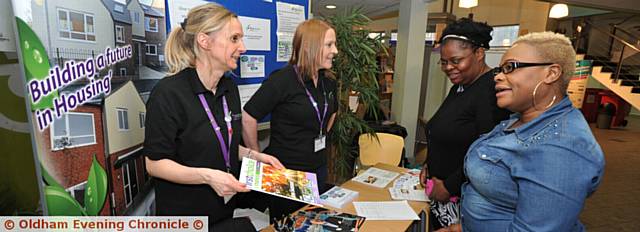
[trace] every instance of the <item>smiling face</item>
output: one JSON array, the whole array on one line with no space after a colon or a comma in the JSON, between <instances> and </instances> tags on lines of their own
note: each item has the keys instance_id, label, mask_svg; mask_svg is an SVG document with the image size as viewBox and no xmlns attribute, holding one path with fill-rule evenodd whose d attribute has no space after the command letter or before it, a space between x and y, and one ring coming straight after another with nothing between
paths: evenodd
<instances>
[{"instance_id":1,"label":"smiling face","mask_svg":"<svg viewBox=\"0 0 640 232\"><path fill-rule=\"evenodd\" d=\"M505 74L501 72L494 76L496 92L497 104L499 107L509 109L510 111L523 113L528 111L535 110L533 106L533 91L536 85L543 80L550 66L539 66L525 67L514 69L511 73ZM504 54L501 61L501 66L508 62L544 63L545 61L534 52L535 48L525 43L517 43ZM537 95L545 95L541 89Z\"/></svg>"},{"instance_id":2,"label":"smiling face","mask_svg":"<svg viewBox=\"0 0 640 232\"><path fill-rule=\"evenodd\" d=\"M330 69L332 66L332 62L334 57L338 52L338 50L336 44L336 37L334 29L330 29L326 31L322 45L321 54L320 60L319 60L317 64L318 68L323 69Z\"/></svg>"},{"instance_id":3,"label":"smiling face","mask_svg":"<svg viewBox=\"0 0 640 232\"><path fill-rule=\"evenodd\" d=\"M471 45L470 46L459 40L451 39L445 42L442 47L441 52L440 64L442 70L448 77L453 84L470 84L479 76L482 69L485 65L483 59L483 53L480 48L474 50Z\"/></svg>"},{"instance_id":4,"label":"smiling face","mask_svg":"<svg viewBox=\"0 0 640 232\"><path fill-rule=\"evenodd\" d=\"M237 63L239 58L242 53L247 52L243 42L243 33L242 26L237 18L233 18L222 28L218 31L209 34L210 40L209 39L210 46L207 50L207 54L212 60L214 64L224 68L226 70L232 70L237 68Z\"/></svg>"}]
</instances>

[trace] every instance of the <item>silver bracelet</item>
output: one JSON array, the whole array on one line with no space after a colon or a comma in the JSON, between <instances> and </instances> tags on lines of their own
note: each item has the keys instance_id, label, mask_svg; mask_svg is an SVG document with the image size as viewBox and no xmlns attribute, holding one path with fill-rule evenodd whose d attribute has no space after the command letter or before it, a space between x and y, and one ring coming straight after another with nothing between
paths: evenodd
<instances>
[{"instance_id":1,"label":"silver bracelet","mask_svg":"<svg viewBox=\"0 0 640 232\"><path fill-rule=\"evenodd\" d=\"M248 148L249 151L248 152L246 156L248 158L253 159L252 151L253 150Z\"/></svg>"}]
</instances>

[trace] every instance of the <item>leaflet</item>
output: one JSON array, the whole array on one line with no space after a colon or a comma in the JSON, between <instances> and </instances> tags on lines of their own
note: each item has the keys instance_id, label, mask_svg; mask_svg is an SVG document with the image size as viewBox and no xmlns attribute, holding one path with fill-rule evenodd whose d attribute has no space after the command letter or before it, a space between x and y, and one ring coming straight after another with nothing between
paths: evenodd
<instances>
[{"instance_id":1,"label":"leaflet","mask_svg":"<svg viewBox=\"0 0 640 232\"><path fill-rule=\"evenodd\" d=\"M411 173L404 174L394 181L393 187L389 188L389 191L392 199L397 200L402 200L423 201L427 202L430 201L428 197L425 193L424 188L420 183L419 173L418 175Z\"/></svg>"},{"instance_id":2,"label":"leaflet","mask_svg":"<svg viewBox=\"0 0 640 232\"><path fill-rule=\"evenodd\" d=\"M387 186L391 181L399 175L399 173L384 170L373 167L371 167L361 174L353 178L352 180L358 182L371 186L379 188L383 188Z\"/></svg>"},{"instance_id":3,"label":"leaflet","mask_svg":"<svg viewBox=\"0 0 640 232\"><path fill-rule=\"evenodd\" d=\"M266 193L276 196L315 205L322 206L320 202L316 173L311 173L287 169L277 169L270 165L248 158L243 158L239 180L242 183L246 184L249 189Z\"/></svg>"}]
</instances>

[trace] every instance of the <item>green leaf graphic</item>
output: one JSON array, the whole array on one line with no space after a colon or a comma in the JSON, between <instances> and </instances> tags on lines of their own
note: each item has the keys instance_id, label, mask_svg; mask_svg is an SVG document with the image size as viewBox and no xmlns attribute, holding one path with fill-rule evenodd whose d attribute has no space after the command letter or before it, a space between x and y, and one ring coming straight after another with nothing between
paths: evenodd
<instances>
[{"instance_id":1,"label":"green leaf graphic","mask_svg":"<svg viewBox=\"0 0 640 232\"><path fill-rule=\"evenodd\" d=\"M58 187L59 188L64 189L48 172L45 167L42 163L42 161L40 161L40 165L42 174L42 176L44 180L48 186Z\"/></svg>"},{"instance_id":2,"label":"green leaf graphic","mask_svg":"<svg viewBox=\"0 0 640 232\"><path fill-rule=\"evenodd\" d=\"M48 216L85 216L87 215L83 208L78 203L73 197L62 188L54 186L45 186L44 189L47 207L48 209Z\"/></svg>"},{"instance_id":3,"label":"green leaf graphic","mask_svg":"<svg viewBox=\"0 0 640 232\"><path fill-rule=\"evenodd\" d=\"M101 166L97 160L94 153L93 158L92 165L90 169L88 178L87 182L87 186L85 190L84 203L86 210L87 214L93 216L97 216L104 205L106 199L107 191L107 175L105 171Z\"/></svg>"},{"instance_id":4,"label":"green leaf graphic","mask_svg":"<svg viewBox=\"0 0 640 232\"><path fill-rule=\"evenodd\" d=\"M19 35L21 52L23 58L26 75L26 79L27 83L34 79L41 80L46 78L49 74L50 65L48 56L45 48L35 32L30 28L28 24L21 19L16 17L18 31ZM57 90L45 97L42 97L37 104L32 104L32 110L35 110L47 108L52 108L53 104L53 98L57 96Z\"/></svg>"}]
</instances>

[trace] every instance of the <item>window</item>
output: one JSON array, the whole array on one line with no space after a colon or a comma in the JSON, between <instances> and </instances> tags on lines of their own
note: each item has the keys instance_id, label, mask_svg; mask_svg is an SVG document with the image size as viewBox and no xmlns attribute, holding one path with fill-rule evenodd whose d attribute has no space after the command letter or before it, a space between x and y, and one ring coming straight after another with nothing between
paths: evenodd
<instances>
[{"instance_id":1,"label":"window","mask_svg":"<svg viewBox=\"0 0 640 232\"><path fill-rule=\"evenodd\" d=\"M117 108L117 110L118 126L119 130L128 130L129 128L128 117L128 113L127 109L121 108Z\"/></svg>"},{"instance_id":2,"label":"window","mask_svg":"<svg viewBox=\"0 0 640 232\"><path fill-rule=\"evenodd\" d=\"M83 182L74 186L67 188L66 191L67 192L79 203L84 206L84 198L87 181Z\"/></svg>"},{"instance_id":3,"label":"window","mask_svg":"<svg viewBox=\"0 0 640 232\"><path fill-rule=\"evenodd\" d=\"M59 35L61 38L90 41L95 41L94 19L93 15L64 9L58 9L58 19Z\"/></svg>"},{"instance_id":4,"label":"window","mask_svg":"<svg viewBox=\"0 0 640 232\"><path fill-rule=\"evenodd\" d=\"M155 55L153 56L157 55L157 45L150 44L146 44L146 55Z\"/></svg>"},{"instance_id":5,"label":"window","mask_svg":"<svg viewBox=\"0 0 640 232\"><path fill-rule=\"evenodd\" d=\"M135 23L140 23L140 13L138 12L133 12L132 15L133 13L133 18Z\"/></svg>"},{"instance_id":6,"label":"window","mask_svg":"<svg viewBox=\"0 0 640 232\"><path fill-rule=\"evenodd\" d=\"M140 112L139 115L140 128L144 128L145 126L145 112Z\"/></svg>"},{"instance_id":7,"label":"window","mask_svg":"<svg viewBox=\"0 0 640 232\"><path fill-rule=\"evenodd\" d=\"M114 11L122 13L124 12L124 6L120 4L115 4L114 9Z\"/></svg>"},{"instance_id":8,"label":"window","mask_svg":"<svg viewBox=\"0 0 640 232\"><path fill-rule=\"evenodd\" d=\"M119 69L120 75L121 76L126 76L127 74L127 69L125 68L121 68Z\"/></svg>"},{"instance_id":9,"label":"window","mask_svg":"<svg viewBox=\"0 0 640 232\"><path fill-rule=\"evenodd\" d=\"M116 30L116 41L122 43L126 42L124 40L125 38L124 27L120 26L115 26Z\"/></svg>"},{"instance_id":10,"label":"window","mask_svg":"<svg viewBox=\"0 0 640 232\"><path fill-rule=\"evenodd\" d=\"M493 39L490 42L490 46L493 47L507 47L511 46L514 41L518 38L519 26L520 25L508 25L506 26L494 26L493 29L494 29L492 35Z\"/></svg>"},{"instance_id":11,"label":"window","mask_svg":"<svg viewBox=\"0 0 640 232\"><path fill-rule=\"evenodd\" d=\"M51 132L52 150L58 150L66 148L78 147L95 144L96 140L93 114L87 113L70 112L55 120L51 127Z\"/></svg>"},{"instance_id":12,"label":"window","mask_svg":"<svg viewBox=\"0 0 640 232\"><path fill-rule=\"evenodd\" d=\"M158 19L156 18L145 17L145 27L146 31L154 32L158 32Z\"/></svg>"},{"instance_id":13,"label":"window","mask_svg":"<svg viewBox=\"0 0 640 232\"><path fill-rule=\"evenodd\" d=\"M122 173L123 185L126 207L130 206L138 192L136 164L136 160L132 159L126 163L122 167Z\"/></svg>"}]
</instances>

